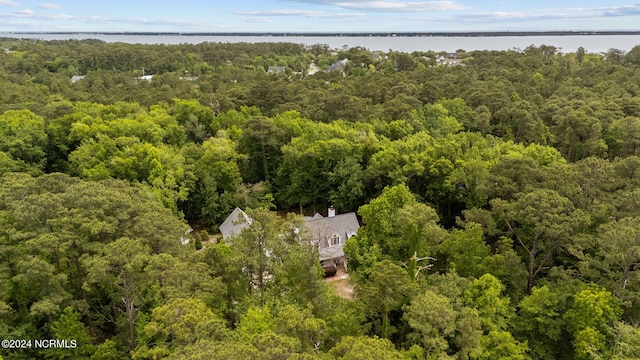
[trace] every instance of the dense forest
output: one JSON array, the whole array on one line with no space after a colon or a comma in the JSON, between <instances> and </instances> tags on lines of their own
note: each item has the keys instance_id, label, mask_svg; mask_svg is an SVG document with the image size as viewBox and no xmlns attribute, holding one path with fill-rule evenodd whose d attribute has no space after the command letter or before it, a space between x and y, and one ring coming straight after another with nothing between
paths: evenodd
<instances>
[{"instance_id":1,"label":"dense forest","mask_svg":"<svg viewBox=\"0 0 640 360\"><path fill-rule=\"evenodd\" d=\"M412 52L372 52L363 48L330 49L322 44L310 47L288 43L147 45L102 42L97 40L43 41L0 38L0 339L74 339L76 347L45 349L27 346L0 349L5 359L480 359L640 359L640 47L594 55L581 48L566 54L549 45L504 51ZM356 211L363 227L344 245L354 297L344 298L327 282L300 215L326 211L331 204L340 213ZM235 207L245 208L252 220L250 227L227 244L216 235L219 226Z\"/></svg>"}]
</instances>

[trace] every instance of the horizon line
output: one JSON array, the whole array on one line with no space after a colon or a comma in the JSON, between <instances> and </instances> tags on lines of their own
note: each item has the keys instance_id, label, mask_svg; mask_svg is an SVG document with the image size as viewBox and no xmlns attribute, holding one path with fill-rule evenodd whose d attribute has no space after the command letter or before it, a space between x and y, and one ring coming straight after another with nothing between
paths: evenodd
<instances>
[{"instance_id":1,"label":"horizon line","mask_svg":"<svg viewBox=\"0 0 640 360\"><path fill-rule=\"evenodd\" d=\"M502 31L432 31L428 32L420 31L370 31L318 32L297 32L279 31L257 32L244 32L240 31L230 32L196 32L174 31L0 31L0 34L20 34L35 35L39 34L62 35L71 35L75 34L82 35L90 34L103 35L130 35L155 36L159 35L180 36L317 36L340 37L361 37L416 36L515 36L537 35L539 36L586 35L640 35L640 30L526 30L518 31L504 30Z\"/></svg>"}]
</instances>

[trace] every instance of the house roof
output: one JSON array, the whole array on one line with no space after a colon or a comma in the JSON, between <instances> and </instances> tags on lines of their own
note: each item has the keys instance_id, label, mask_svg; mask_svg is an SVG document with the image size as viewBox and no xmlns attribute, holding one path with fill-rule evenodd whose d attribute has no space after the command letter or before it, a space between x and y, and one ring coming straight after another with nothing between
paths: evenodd
<instances>
[{"instance_id":1,"label":"house roof","mask_svg":"<svg viewBox=\"0 0 640 360\"><path fill-rule=\"evenodd\" d=\"M320 260L332 259L339 258L344 256L343 247L344 242L350 237L355 235L360 227L355 212L340 214L330 217L324 217L318 213L311 217L305 215L304 220L312 235L318 243L318 247ZM228 239L235 236L239 235L244 228L250 226L251 220L244 211L237 207L232 212L219 227L224 239ZM328 241L333 235L339 235L341 240L341 245L329 246Z\"/></svg>"},{"instance_id":2,"label":"house roof","mask_svg":"<svg viewBox=\"0 0 640 360\"><path fill-rule=\"evenodd\" d=\"M312 217L305 217L305 223L311 232L312 236L316 237L319 245L320 260L332 258L338 258L344 256L343 245L335 246L327 246L326 240L334 235L340 235L342 245L351 236L355 235L360 227L355 212L336 215L331 217L323 217L317 213Z\"/></svg>"},{"instance_id":3,"label":"house roof","mask_svg":"<svg viewBox=\"0 0 640 360\"><path fill-rule=\"evenodd\" d=\"M224 239L227 239L239 235L242 230L250 225L251 220L245 212L241 208L236 207L232 212L219 227Z\"/></svg>"},{"instance_id":4,"label":"house roof","mask_svg":"<svg viewBox=\"0 0 640 360\"><path fill-rule=\"evenodd\" d=\"M305 222L312 220L323 218L324 217L320 214L316 212L313 217L309 216L304 216L304 218L303 218Z\"/></svg>"},{"instance_id":5,"label":"house roof","mask_svg":"<svg viewBox=\"0 0 640 360\"><path fill-rule=\"evenodd\" d=\"M348 62L348 59L346 58L341 60L340 60L332 64L328 67L328 71L338 71L345 67Z\"/></svg>"},{"instance_id":6,"label":"house roof","mask_svg":"<svg viewBox=\"0 0 640 360\"><path fill-rule=\"evenodd\" d=\"M71 77L71 82L74 83L85 78L85 76L83 75L75 75Z\"/></svg>"},{"instance_id":7,"label":"house roof","mask_svg":"<svg viewBox=\"0 0 640 360\"><path fill-rule=\"evenodd\" d=\"M285 71L285 67L283 66L269 66L267 72L267 73L272 74L279 74L284 72Z\"/></svg>"},{"instance_id":8,"label":"house roof","mask_svg":"<svg viewBox=\"0 0 640 360\"><path fill-rule=\"evenodd\" d=\"M464 65L466 64L462 63L462 59L445 59L444 61L443 59L443 64L450 66L459 66Z\"/></svg>"}]
</instances>

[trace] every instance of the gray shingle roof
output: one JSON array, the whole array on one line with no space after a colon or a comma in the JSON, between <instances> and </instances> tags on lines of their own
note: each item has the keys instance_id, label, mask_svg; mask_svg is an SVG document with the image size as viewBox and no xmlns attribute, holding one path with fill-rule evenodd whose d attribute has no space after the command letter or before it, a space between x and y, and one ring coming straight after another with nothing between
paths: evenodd
<instances>
[{"instance_id":1,"label":"gray shingle roof","mask_svg":"<svg viewBox=\"0 0 640 360\"><path fill-rule=\"evenodd\" d=\"M313 241L317 244L321 260L342 258L344 256L343 247L347 239L355 235L360 227L355 212L340 214L330 217L324 217L317 213L312 217L307 216L303 218L310 231ZM225 240L235 236L239 235L242 230L250 225L251 220L244 211L236 207L219 228ZM330 239L335 235L340 236L340 244L336 245L330 245Z\"/></svg>"},{"instance_id":2,"label":"gray shingle roof","mask_svg":"<svg viewBox=\"0 0 640 360\"><path fill-rule=\"evenodd\" d=\"M348 61L349 60L345 58L345 59L340 60L330 65L327 70L330 71L338 71L345 67Z\"/></svg>"},{"instance_id":3,"label":"gray shingle roof","mask_svg":"<svg viewBox=\"0 0 640 360\"><path fill-rule=\"evenodd\" d=\"M303 218L305 222L312 220L323 218L324 217L320 214L316 212L313 217L309 216L304 216Z\"/></svg>"},{"instance_id":4,"label":"gray shingle roof","mask_svg":"<svg viewBox=\"0 0 640 360\"><path fill-rule=\"evenodd\" d=\"M232 212L219 227L224 239L227 239L239 235L242 230L250 225L251 220L244 211L237 207L232 211Z\"/></svg>"},{"instance_id":5,"label":"gray shingle roof","mask_svg":"<svg viewBox=\"0 0 640 360\"><path fill-rule=\"evenodd\" d=\"M359 228L359 224L355 212L341 214L331 217L321 217L306 218L305 222L313 238L317 243L320 255L320 260L332 258L338 258L344 256L343 246L347 239L356 234ZM330 238L335 235L340 235L340 245L336 245L330 246L329 242Z\"/></svg>"}]
</instances>

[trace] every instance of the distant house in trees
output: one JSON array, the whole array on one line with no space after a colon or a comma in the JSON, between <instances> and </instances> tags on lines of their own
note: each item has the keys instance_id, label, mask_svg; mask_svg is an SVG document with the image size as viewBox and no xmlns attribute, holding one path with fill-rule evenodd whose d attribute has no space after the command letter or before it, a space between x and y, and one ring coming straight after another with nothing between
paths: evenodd
<instances>
[{"instance_id":1,"label":"distant house in trees","mask_svg":"<svg viewBox=\"0 0 640 360\"><path fill-rule=\"evenodd\" d=\"M346 270L346 261L343 249L346 240L355 235L360 227L355 212L336 215L335 209L332 207L328 209L328 216L324 217L318 213L313 216L305 216L304 220L310 232L311 240L312 244L318 248L321 265L327 274L334 272L338 266L344 266ZM233 211L221 225L220 230L224 239L229 239L240 234L243 229L251 225L251 220L244 211L236 207Z\"/></svg>"},{"instance_id":2,"label":"distant house in trees","mask_svg":"<svg viewBox=\"0 0 640 360\"><path fill-rule=\"evenodd\" d=\"M386 56L384 56L382 52L378 51L373 51L370 56L373 61L378 61L382 60L386 58Z\"/></svg>"},{"instance_id":3,"label":"distant house in trees","mask_svg":"<svg viewBox=\"0 0 640 360\"><path fill-rule=\"evenodd\" d=\"M236 207L232 212L219 227L224 239L228 239L233 237L239 235L243 229L247 227L251 224L251 220L246 213L242 210L240 208Z\"/></svg>"},{"instance_id":4,"label":"distant house in trees","mask_svg":"<svg viewBox=\"0 0 640 360\"><path fill-rule=\"evenodd\" d=\"M466 64L462 63L462 59L445 59L443 62L444 65L449 66L466 66L464 65Z\"/></svg>"},{"instance_id":5,"label":"distant house in trees","mask_svg":"<svg viewBox=\"0 0 640 360\"><path fill-rule=\"evenodd\" d=\"M343 249L346 240L355 235L360 227L355 212L336 215L335 209L332 207L328 209L328 216L324 217L317 213L312 217L304 217L305 222L310 231L312 243L318 248L321 264L326 273L335 272L336 266L344 266L346 270L346 261Z\"/></svg>"},{"instance_id":6,"label":"distant house in trees","mask_svg":"<svg viewBox=\"0 0 640 360\"><path fill-rule=\"evenodd\" d=\"M331 72L332 71L339 71L343 69L346 65L348 63L348 59L346 58L345 58L334 63L329 66L327 71Z\"/></svg>"},{"instance_id":7,"label":"distant house in trees","mask_svg":"<svg viewBox=\"0 0 640 360\"><path fill-rule=\"evenodd\" d=\"M83 75L80 76L76 75L71 77L71 82L74 83L81 80L85 78L85 76Z\"/></svg>"},{"instance_id":8,"label":"distant house in trees","mask_svg":"<svg viewBox=\"0 0 640 360\"><path fill-rule=\"evenodd\" d=\"M267 71L268 74L281 74L285 72L285 67L283 66L269 66L268 70Z\"/></svg>"},{"instance_id":9,"label":"distant house in trees","mask_svg":"<svg viewBox=\"0 0 640 360\"><path fill-rule=\"evenodd\" d=\"M454 57L445 57L440 55L436 57L436 62L441 65L450 66L462 66L466 65L461 61L464 59L461 59L455 58L455 53L451 53L447 54L453 56Z\"/></svg>"},{"instance_id":10,"label":"distant house in trees","mask_svg":"<svg viewBox=\"0 0 640 360\"><path fill-rule=\"evenodd\" d=\"M320 69L315 63L311 63L307 71L307 75L313 75L319 72L320 70Z\"/></svg>"}]
</instances>

